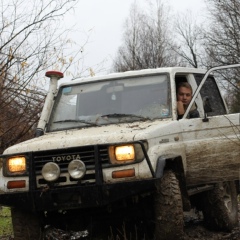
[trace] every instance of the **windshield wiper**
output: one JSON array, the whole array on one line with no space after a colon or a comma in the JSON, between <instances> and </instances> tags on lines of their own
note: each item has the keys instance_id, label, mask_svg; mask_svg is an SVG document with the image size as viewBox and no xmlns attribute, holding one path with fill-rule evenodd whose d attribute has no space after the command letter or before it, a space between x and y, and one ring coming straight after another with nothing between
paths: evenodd
<instances>
[{"instance_id":1,"label":"windshield wiper","mask_svg":"<svg viewBox=\"0 0 240 240\"><path fill-rule=\"evenodd\" d=\"M107 117L114 118L123 117L127 117L138 118L142 120L150 120L150 118L141 116L140 115L130 114L116 113L112 113L114 114L108 114L100 116L103 117Z\"/></svg>"},{"instance_id":2,"label":"windshield wiper","mask_svg":"<svg viewBox=\"0 0 240 240\"><path fill-rule=\"evenodd\" d=\"M62 120L53 122L53 123L57 123L72 122L78 122L90 125L94 126L98 126L96 123L90 122L84 120L72 119L65 119L67 120Z\"/></svg>"}]
</instances>

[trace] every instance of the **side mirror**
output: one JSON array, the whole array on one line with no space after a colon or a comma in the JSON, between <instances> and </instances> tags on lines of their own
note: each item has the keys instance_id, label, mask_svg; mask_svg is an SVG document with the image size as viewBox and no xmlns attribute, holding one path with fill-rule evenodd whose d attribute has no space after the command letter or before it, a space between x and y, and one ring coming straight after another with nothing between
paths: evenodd
<instances>
[{"instance_id":1,"label":"side mirror","mask_svg":"<svg viewBox=\"0 0 240 240\"><path fill-rule=\"evenodd\" d=\"M208 96L207 96L203 98L203 105L205 113L208 113L213 111L210 103L209 98Z\"/></svg>"},{"instance_id":2,"label":"side mirror","mask_svg":"<svg viewBox=\"0 0 240 240\"><path fill-rule=\"evenodd\" d=\"M212 109L208 96L207 96L203 98L204 115L203 123L204 122L208 122L207 113L212 112Z\"/></svg>"}]
</instances>

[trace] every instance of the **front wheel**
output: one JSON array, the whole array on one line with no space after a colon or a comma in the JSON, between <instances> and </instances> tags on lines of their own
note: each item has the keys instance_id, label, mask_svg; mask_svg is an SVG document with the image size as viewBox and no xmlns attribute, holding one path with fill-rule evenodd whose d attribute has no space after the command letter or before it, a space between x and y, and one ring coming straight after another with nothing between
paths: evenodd
<instances>
[{"instance_id":1,"label":"front wheel","mask_svg":"<svg viewBox=\"0 0 240 240\"><path fill-rule=\"evenodd\" d=\"M14 236L14 240L38 240L42 239L42 233L40 224L38 216L32 213L26 212L20 209L15 208L11 208L12 223L13 227Z\"/></svg>"},{"instance_id":2,"label":"front wheel","mask_svg":"<svg viewBox=\"0 0 240 240\"><path fill-rule=\"evenodd\" d=\"M183 210L182 200L181 193L179 183L173 171L169 170L164 173L163 177L159 180L155 197L155 205L154 203L155 211L155 240L163 240L182 239L184 234L183 227L184 229Z\"/></svg>"},{"instance_id":3,"label":"front wheel","mask_svg":"<svg viewBox=\"0 0 240 240\"><path fill-rule=\"evenodd\" d=\"M224 182L216 184L213 190L207 192L204 198L203 211L204 219L207 225L211 228L219 230L227 231L231 231L238 223L238 207L237 194L235 182L231 181L232 182Z\"/></svg>"}]
</instances>

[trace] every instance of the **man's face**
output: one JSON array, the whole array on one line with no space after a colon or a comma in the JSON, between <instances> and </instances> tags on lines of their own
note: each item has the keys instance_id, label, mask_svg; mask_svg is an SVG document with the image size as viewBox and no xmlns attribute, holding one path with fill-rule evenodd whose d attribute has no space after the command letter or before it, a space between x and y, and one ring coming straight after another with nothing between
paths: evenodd
<instances>
[{"instance_id":1,"label":"man's face","mask_svg":"<svg viewBox=\"0 0 240 240\"><path fill-rule=\"evenodd\" d=\"M180 87L178 90L177 96L177 100L182 102L184 106L188 106L192 98L192 94L191 89L184 87Z\"/></svg>"}]
</instances>

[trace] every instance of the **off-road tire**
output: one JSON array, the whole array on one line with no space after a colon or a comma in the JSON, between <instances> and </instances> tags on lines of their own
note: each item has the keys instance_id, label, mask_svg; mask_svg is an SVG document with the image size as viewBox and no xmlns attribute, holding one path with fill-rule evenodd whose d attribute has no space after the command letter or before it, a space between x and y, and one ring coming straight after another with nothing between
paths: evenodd
<instances>
[{"instance_id":1,"label":"off-road tire","mask_svg":"<svg viewBox=\"0 0 240 240\"><path fill-rule=\"evenodd\" d=\"M15 208L11 208L12 223L13 227L14 236L14 240L38 240L42 239L41 232L41 228L39 220L37 216L31 213L25 212L22 210Z\"/></svg>"},{"instance_id":2,"label":"off-road tire","mask_svg":"<svg viewBox=\"0 0 240 240\"><path fill-rule=\"evenodd\" d=\"M169 170L164 173L163 177L159 180L155 197L154 207L155 209L155 240L171 240L182 239L184 234L183 227L184 229L183 210L182 199L179 184L174 172Z\"/></svg>"},{"instance_id":3,"label":"off-road tire","mask_svg":"<svg viewBox=\"0 0 240 240\"><path fill-rule=\"evenodd\" d=\"M237 193L236 189L235 182L231 181L232 182L227 182L219 183L215 185L214 189L207 192L204 198L203 211L204 219L207 227L217 230L230 231L237 226L238 222L238 208Z\"/></svg>"}]
</instances>

